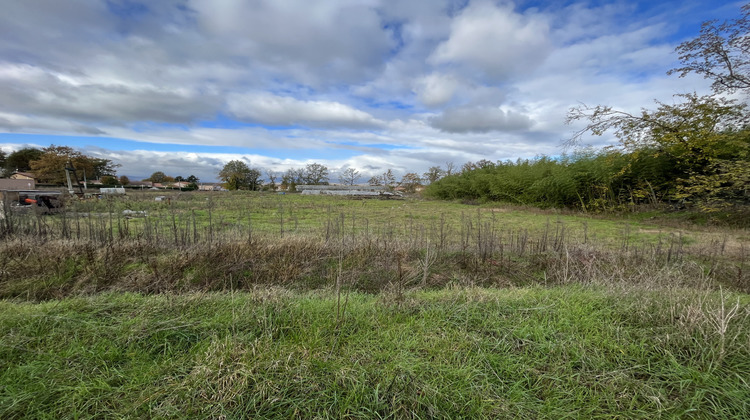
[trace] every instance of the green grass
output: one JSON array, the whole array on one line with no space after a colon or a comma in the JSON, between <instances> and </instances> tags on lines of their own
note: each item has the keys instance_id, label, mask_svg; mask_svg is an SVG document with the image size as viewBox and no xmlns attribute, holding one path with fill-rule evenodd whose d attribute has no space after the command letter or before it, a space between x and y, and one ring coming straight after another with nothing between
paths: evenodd
<instances>
[{"instance_id":1,"label":"green grass","mask_svg":"<svg viewBox=\"0 0 750 420\"><path fill-rule=\"evenodd\" d=\"M81 213L92 214L94 219L104 218L103 222L109 222L109 212L113 211L115 223L123 210L148 211L150 220L137 218L128 221L128 229L133 232L143 231L145 223L160 223L163 229L170 229L173 222L179 230L196 225L202 237L206 235L209 224L214 232L251 229L257 234L307 234L318 235L326 232L328 226L344 216L348 231L362 232L366 230L373 232L388 230L407 232L421 229L428 230L441 227L456 235L467 223L488 222L507 229L527 230L533 233L565 226L571 234L581 238L585 235L596 240L609 241L616 245L625 233L631 241L654 243L668 235L667 229L643 219L604 218L555 210L538 210L498 203L476 206L453 202L414 199L398 200L355 200L343 197L319 196L305 196L298 194L279 195L267 193L237 192L229 193L173 193L170 203L153 201L156 193L133 193L122 199L72 203L72 208ZM686 236L691 236L689 229L684 229Z\"/></svg>"},{"instance_id":2,"label":"green grass","mask_svg":"<svg viewBox=\"0 0 750 420\"><path fill-rule=\"evenodd\" d=\"M238 293L144 295L116 293L38 303L0 301L0 418L598 418L747 418L750 414L750 324L748 320L748 297L688 290L616 292L606 288L565 287L496 290L472 288L449 288L433 291L411 291L402 295L393 290L376 295L356 294L342 297L337 318L337 296L329 290L299 293L276 288ZM739 297L739 314L728 320L724 339L709 321Z\"/></svg>"},{"instance_id":3,"label":"green grass","mask_svg":"<svg viewBox=\"0 0 750 420\"><path fill-rule=\"evenodd\" d=\"M60 216L15 215L2 226L0 245L0 333L0 418L749 418L750 414L750 247L747 230L681 224L679 218L592 215L500 205L471 205L411 199L387 201L239 192L173 194L171 202L155 202L153 193L133 193L124 199L75 202ZM149 212L147 218L125 218L124 209Z\"/></svg>"}]
</instances>

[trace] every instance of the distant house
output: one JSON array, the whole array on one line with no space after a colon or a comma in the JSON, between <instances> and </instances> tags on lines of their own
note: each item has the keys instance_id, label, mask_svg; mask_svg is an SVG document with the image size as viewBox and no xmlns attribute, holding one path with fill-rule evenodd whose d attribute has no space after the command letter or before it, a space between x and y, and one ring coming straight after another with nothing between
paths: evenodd
<instances>
[{"instance_id":1,"label":"distant house","mask_svg":"<svg viewBox=\"0 0 750 420\"><path fill-rule=\"evenodd\" d=\"M35 181L35 176L33 173L25 172L14 172L10 177L10 179L26 180L30 180Z\"/></svg>"},{"instance_id":2,"label":"distant house","mask_svg":"<svg viewBox=\"0 0 750 420\"><path fill-rule=\"evenodd\" d=\"M35 179L18 179L10 178L8 179L0 179L0 190L33 190L36 188Z\"/></svg>"},{"instance_id":3,"label":"distant house","mask_svg":"<svg viewBox=\"0 0 750 420\"><path fill-rule=\"evenodd\" d=\"M172 187L177 188L185 188L189 187L191 183L186 181L178 181L180 182L175 182L171 184Z\"/></svg>"},{"instance_id":4,"label":"distant house","mask_svg":"<svg viewBox=\"0 0 750 420\"><path fill-rule=\"evenodd\" d=\"M152 182L148 181L130 181L128 184L129 187L152 188Z\"/></svg>"},{"instance_id":5,"label":"distant house","mask_svg":"<svg viewBox=\"0 0 750 420\"><path fill-rule=\"evenodd\" d=\"M409 188L399 185L394 188L394 191L402 193L407 193L409 189ZM413 187L413 191L415 192L419 192L424 191L425 187L421 185L417 185Z\"/></svg>"},{"instance_id":6,"label":"distant house","mask_svg":"<svg viewBox=\"0 0 750 420\"><path fill-rule=\"evenodd\" d=\"M224 189L221 184L215 183L202 183L199 187L199 191L223 191Z\"/></svg>"}]
</instances>

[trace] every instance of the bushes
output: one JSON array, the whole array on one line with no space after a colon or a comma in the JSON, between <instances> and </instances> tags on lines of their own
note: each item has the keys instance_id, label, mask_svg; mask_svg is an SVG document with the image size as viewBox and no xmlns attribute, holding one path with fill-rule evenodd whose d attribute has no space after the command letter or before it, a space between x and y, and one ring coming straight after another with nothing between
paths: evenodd
<instances>
[{"instance_id":1,"label":"bushes","mask_svg":"<svg viewBox=\"0 0 750 420\"><path fill-rule=\"evenodd\" d=\"M616 189L616 174L623 171L626 163L618 153L608 152L599 154L581 154L557 159L542 157L532 160L502 162L490 167L472 170L444 178L430 185L425 192L426 196L441 199L463 199L499 201L542 207L566 207L586 209L619 205L617 199L620 195L620 191ZM602 201L608 202L604 206Z\"/></svg>"},{"instance_id":2,"label":"bushes","mask_svg":"<svg viewBox=\"0 0 750 420\"><path fill-rule=\"evenodd\" d=\"M437 181L426 187L425 196L439 199L497 201L541 207L572 208L588 211L622 210L640 206L658 207L672 205L681 206L695 204L702 209L715 210L728 204L748 204L750 197L747 193L747 182L750 165L743 154L734 161L724 160L720 169L702 168L708 174L700 174L683 160L657 148L642 148L634 152L627 153L615 150L608 150L597 152L586 151L558 158L542 157L531 160L508 161L464 171Z\"/></svg>"}]
</instances>

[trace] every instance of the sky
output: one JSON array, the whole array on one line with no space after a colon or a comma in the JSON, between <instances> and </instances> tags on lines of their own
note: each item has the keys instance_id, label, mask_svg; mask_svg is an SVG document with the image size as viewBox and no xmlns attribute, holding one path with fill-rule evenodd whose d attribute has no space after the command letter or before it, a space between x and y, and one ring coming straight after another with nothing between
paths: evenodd
<instances>
[{"instance_id":1,"label":"sky","mask_svg":"<svg viewBox=\"0 0 750 420\"><path fill-rule=\"evenodd\" d=\"M565 125L566 111L576 105L611 105L630 112L654 106L654 100L671 103L676 93L709 93L709 82L699 76L668 76L666 72L677 65L676 45L697 35L703 20L737 18L742 2L716 0L640 1L344 0L25 0L4 2L0 22L0 148L7 153L26 147L65 145L121 165L117 174L140 180L159 170L173 177L194 175L206 182L216 181L221 168L230 160L242 160L250 166L279 173L315 162L328 166L332 180L347 167L360 171L362 182L391 168L397 175L485 159L492 161L562 155L561 144L582 125ZM606 136L586 138L588 146L602 147L615 141Z\"/></svg>"}]
</instances>

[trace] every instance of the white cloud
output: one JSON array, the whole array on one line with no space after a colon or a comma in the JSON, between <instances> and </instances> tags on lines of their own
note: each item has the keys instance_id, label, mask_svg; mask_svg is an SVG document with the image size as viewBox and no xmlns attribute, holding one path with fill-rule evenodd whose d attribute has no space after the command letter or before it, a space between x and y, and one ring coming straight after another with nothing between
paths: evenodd
<instances>
[{"instance_id":1,"label":"white cloud","mask_svg":"<svg viewBox=\"0 0 750 420\"><path fill-rule=\"evenodd\" d=\"M5 100L0 101L0 112L12 113L20 115L37 115L46 118L53 117L72 122L122 125L137 122L189 123L193 120L211 115L217 107L219 100L216 96L202 94L187 88L163 88L146 83L138 84L108 83L84 76L53 72L36 66L16 64L0 64L0 88L4 93Z\"/></svg>"},{"instance_id":2,"label":"white cloud","mask_svg":"<svg viewBox=\"0 0 750 420\"><path fill-rule=\"evenodd\" d=\"M461 84L457 78L451 75L433 73L425 76L417 80L415 90L421 102L427 106L433 107L443 105L449 102L452 98Z\"/></svg>"},{"instance_id":3,"label":"white cloud","mask_svg":"<svg viewBox=\"0 0 750 420\"><path fill-rule=\"evenodd\" d=\"M523 15L514 12L511 4L497 6L487 1L479 1L471 4L452 22L450 38L439 45L429 59L433 64L452 64L478 70L491 79L497 81L512 79L529 73L541 63L551 49L551 44L548 38L549 29L546 20L540 15L535 14Z\"/></svg>"},{"instance_id":4,"label":"white cloud","mask_svg":"<svg viewBox=\"0 0 750 420\"><path fill-rule=\"evenodd\" d=\"M498 107L480 106L474 107L452 108L445 111L440 115L430 119L430 124L434 127L443 131L454 133L468 133L472 132L481 133L493 131L517 131L531 128L533 124L532 120L526 115L512 110L503 110Z\"/></svg>"},{"instance_id":5,"label":"white cloud","mask_svg":"<svg viewBox=\"0 0 750 420\"><path fill-rule=\"evenodd\" d=\"M319 126L323 127L334 126L364 128L382 127L383 123L367 113L337 102L327 101L304 101L286 96L280 96L264 93L256 93L254 94L233 94L228 96L228 108L231 113L242 120L276 126L301 125Z\"/></svg>"},{"instance_id":6,"label":"white cloud","mask_svg":"<svg viewBox=\"0 0 750 420\"><path fill-rule=\"evenodd\" d=\"M389 51L394 45L393 39L383 27L376 8L379 2L366 0L336 0L311 2L306 0L258 1L250 6L247 2L238 0L190 0L190 7L197 11L197 20L203 33L213 41L213 48L242 59L249 59L251 65L272 70L310 85L362 81L363 77L372 76L381 68Z\"/></svg>"}]
</instances>

